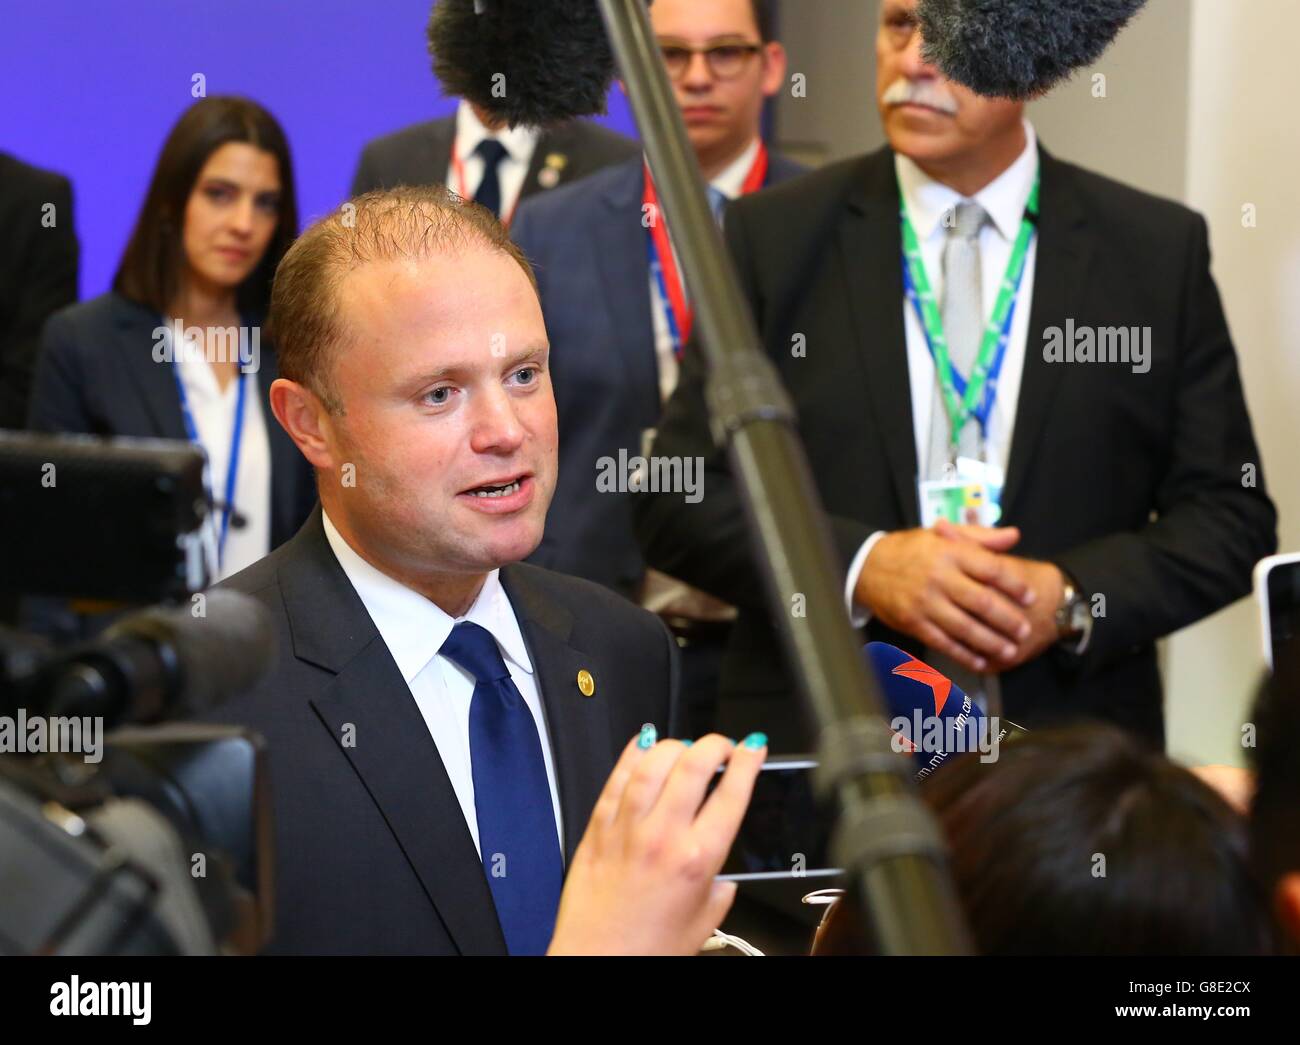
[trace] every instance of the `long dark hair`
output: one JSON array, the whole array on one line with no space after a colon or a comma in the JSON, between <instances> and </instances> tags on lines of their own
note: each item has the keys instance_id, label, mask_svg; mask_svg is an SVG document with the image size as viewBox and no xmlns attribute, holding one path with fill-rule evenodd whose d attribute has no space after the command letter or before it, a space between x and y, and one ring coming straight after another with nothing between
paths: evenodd
<instances>
[{"instance_id":1,"label":"long dark hair","mask_svg":"<svg viewBox=\"0 0 1300 1045\"><path fill-rule=\"evenodd\" d=\"M164 142L145 200L113 281L114 291L161 314L165 312L176 296L184 268L183 227L188 201L204 165L217 149L229 142L246 143L274 155L278 163L281 187L278 225L259 264L238 288L238 307L243 313L266 314L275 269L298 233L298 215L291 158L285 133L272 115L255 101L233 96L215 96L199 100L182 114Z\"/></svg>"}]
</instances>

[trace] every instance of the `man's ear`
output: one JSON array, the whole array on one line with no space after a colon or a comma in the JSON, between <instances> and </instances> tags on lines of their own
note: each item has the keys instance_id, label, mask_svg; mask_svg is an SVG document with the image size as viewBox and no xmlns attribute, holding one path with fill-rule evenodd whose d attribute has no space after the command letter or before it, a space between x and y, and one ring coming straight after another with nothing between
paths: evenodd
<instances>
[{"instance_id":1,"label":"man's ear","mask_svg":"<svg viewBox=\"0 0 1300 1045\"><path fill-rule=\"evenodd\" d=\"M332 471L335 466L333 451L334 435L329 412L314 392L299 383L283 378L276 378L270 389L270 403L276 418L306 458L317 470Z\"/></svg>"},{"instance_id":2,"label":"man's ear","mask_svg":"<svg viewBox=\"0 0 1300 1045\"><path fill-rule=\"evenodd\" d=\"M1284 931L1289 936L1293 946L1300 949L1300 871L1283 874L1276 887L1274 901L1275 913Z\"/></svg>"},{"instance_id":3,"label":"man's ear","mask_svg":"<svg viewBox=\"0 0 1300 1045\"><path fill-rule=\"evenodd\" d=\"M786 50L780 42L771 41L764 45L765 70L763 76L762 89L765 97L772 97L782 91L787 81L788 59Z\"/></svg>"}]
</instances>

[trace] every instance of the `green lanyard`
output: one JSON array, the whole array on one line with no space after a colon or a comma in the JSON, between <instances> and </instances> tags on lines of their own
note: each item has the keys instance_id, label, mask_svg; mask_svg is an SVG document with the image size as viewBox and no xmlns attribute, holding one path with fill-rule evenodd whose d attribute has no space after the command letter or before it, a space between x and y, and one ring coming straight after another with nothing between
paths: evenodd
<instances>
[{"instance_id":1,"label":"green lanyard","mask_svg":"<svg viewBox=\"0 0 1300 1045\"><path fill-rule=\"evenodd\" d=\"M986 431L996 392L996 377L1000 373L1029 246L1036 230L1040 184L1040 176L1036 173L1023 218L989 322L984 329L980 348L974 368L963 390L961 377L953 368L938 306L927 275L917 236L907 212L906 202L900 187L900 207L905 281L935 363L942 397L950 423L952 458L955 462L961 430L974 417Z\"/></svg>"}]
</instances>

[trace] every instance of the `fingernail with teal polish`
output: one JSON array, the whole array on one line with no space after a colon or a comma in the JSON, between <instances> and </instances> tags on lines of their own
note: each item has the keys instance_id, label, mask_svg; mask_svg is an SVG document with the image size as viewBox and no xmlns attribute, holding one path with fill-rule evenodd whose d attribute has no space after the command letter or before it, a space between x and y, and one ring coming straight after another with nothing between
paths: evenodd
<instances>
[{"instance_id":1,"label":"fingernail with teal polish","mask_svg":"<svg viewBox=\"0 0 1300 1045\"><path fill-rule=\"evenodd\" d=\"M689 748L693 745L694 741L686 738L683 742L684 746Z\"/></svg>"},{"instance_id":2,"label":"fingernail with teal polish","mask_svg":"<svg viewBox=\"0 0 1300 1045\"><path fill-rule=\"evenodd\" d=\"M758 750L764 748L769 743L766 734L759 732L754 732L747 736L743 742L743 746L747 749L752 750Z\"/></svg>"},{"instance_id":3,"label":"fingernail with teal polish","mask_svg":"<svg viewBox=\"0 0 1300 1045\"><path fill-rule=\"evenodd\" d=\"M642 750L648 750L654 746L657 740L657 731L655 727L652 723L646 723L641 730L637 741L638 747Z\"/></svg>"}]
</instances>

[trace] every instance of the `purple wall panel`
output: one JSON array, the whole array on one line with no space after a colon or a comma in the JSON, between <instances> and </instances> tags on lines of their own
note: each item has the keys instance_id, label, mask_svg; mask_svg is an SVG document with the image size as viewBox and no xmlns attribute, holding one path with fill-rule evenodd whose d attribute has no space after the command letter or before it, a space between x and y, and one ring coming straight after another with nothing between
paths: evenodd
<instances>
[{"instance_id":1,"label":"purple wall panel","mask_svg":"<svg viewBox=\"0 0 1300 1045\"><path fill-rule=\"evenodd\" d=\"M243 93L265 105L285 126L293 152L303 222L329 210L345 197L362 145L373 136L453 111L455 102L440 95L423 39L431 0L68 0L20 0L7 6L0 46L1 149L73 179L77 228L82 247L81 296L90 297L106 290L138 210L164 135L191 100L192 76L204 73L207 94ZM625 99L615 87L604 123L627 134L636 134Z\"/></svg>"}]
</instances>

